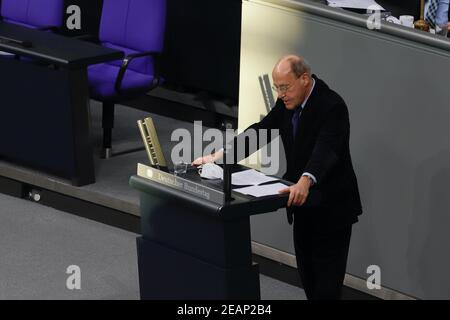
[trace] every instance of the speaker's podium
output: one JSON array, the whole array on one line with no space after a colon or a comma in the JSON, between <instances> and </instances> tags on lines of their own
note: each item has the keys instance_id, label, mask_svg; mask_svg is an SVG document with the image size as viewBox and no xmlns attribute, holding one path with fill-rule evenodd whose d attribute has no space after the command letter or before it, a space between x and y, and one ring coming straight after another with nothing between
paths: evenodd
<instances>
[{"instance_id":1,"label":"speaker's podium","mask_svg":"<svg viewBox=\"0 0 450 320\"><path fill-rule=\"evenodd\" d=\"M272 212L286 205L287 195L276 195L257 198L233 192L231 200L225 201L221 181L217 183L202 179L196 171L189 171L180 177L154 168L138 164L138 176L131 176L130 185L140 191L141 221L141 236L137 240L138 262L141 299L260 299L259 271L258 265L252 262L250 223L250 215Z\"/></svg>"}]
</instances>

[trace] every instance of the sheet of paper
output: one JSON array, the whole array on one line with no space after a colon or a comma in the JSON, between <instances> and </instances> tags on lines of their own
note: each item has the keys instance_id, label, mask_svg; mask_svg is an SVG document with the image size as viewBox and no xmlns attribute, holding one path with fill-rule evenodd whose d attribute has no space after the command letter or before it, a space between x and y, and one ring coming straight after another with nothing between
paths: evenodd
<instances>
[{"instance_id":1,"label":"sheet of paper","mask_svg":"<svg viewBox=\"0 0 450 320\"><path fill-rule=\"evenodd\" d=\"M264 174L253 169L248 169L250 170L239 171L241 172L236 172L232 174L232 184L235 185L257 185L268 182L272 181L276 181L280 179L272 177L267 176Z\"/></svg>"},{"instance_id":2,"label":"sheet of paper","mask_svg":"<svg viewBox=\"0 0 450 320\"><path fill-rule=\"evenodd\" d=\"M363 9L380 10L380 11L385 9L373 0L327 0L329 6L334 7L348 8L359 9Z\"/></svg>"},{"instance_id":3,"label":"sheet of paper","mask_svg":"<svg viewBox=\"0 0 450 320\"><path fill-rule=\"evenodd\" d=\"M257 197L267 196L272 195L277 195L280 190L285 188L289 186L286 185L281 183L275 183L266 185L258 186L254 186L236 189L232 189L235 191L243 194L250 195Z\"/></svg>"}]
</instances>

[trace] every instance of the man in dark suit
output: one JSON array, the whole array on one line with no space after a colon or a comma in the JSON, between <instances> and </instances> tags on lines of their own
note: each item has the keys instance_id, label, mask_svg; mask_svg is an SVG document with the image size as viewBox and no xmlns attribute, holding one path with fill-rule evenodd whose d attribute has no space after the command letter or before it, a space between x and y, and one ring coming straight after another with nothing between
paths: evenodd
<instances>
[{"instance_id":1,"label":"man in dark suit","mask_svg":"<svg viewBox=\"0 0 450 320\"><path fill-rule=\"evenodd\" d=\"M247 129L279 129L286 155L287 169L284 178L296 184L280 191L280 193L289 193L288 208L288 218L290 223L294 222L294 243L299 273L308 299L340 299L344 279L352 227L362 212L356 177L353 168L349 148L350 127L347 106L341 97L316 76L311 74L311 70L303 58L293 55L281 58L274 68L272 73L274 88L278 94L278 100L267 116ZM217 160L223 156L222 151L196 160L192 164L199 164ZM318 205L306 205L311 190L320 200Z\"/></svg>"}]
</instances>

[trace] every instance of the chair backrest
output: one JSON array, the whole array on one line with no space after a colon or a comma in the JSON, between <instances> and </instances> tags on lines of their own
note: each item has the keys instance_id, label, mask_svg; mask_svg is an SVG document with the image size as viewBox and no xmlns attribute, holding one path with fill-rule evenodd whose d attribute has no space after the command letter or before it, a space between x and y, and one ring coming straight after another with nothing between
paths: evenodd
<instances>
[{"instance_id":1,"label":"chair backrest","mask_svg":"<svg viewBox=\"0 0 450 320\"><path fill-rule=\"evenodd\" d=\"M4 21L32 28L36 28L48 26L58 27L62 27L64 11L63 10L64 0L1 0L1 14Z\"/></svg>"},{"instance_id":2,"label":"chair backrest","mask_svg":"<svg viewBox=\"0 0 450 320\"><path fill-rule=\"evenodd\" d=\"M161 53L163 49L166 20L166 0L104 0L100 25L99 39L104 46L124 51L126 55L139 52L149 51L153 51ZM153 72L153 67L151 59L147 58L137 58L130 64L129 69L146 74ZM120 65L120 61L115 61L110 64Z\"/></svg>"}]
</instances>

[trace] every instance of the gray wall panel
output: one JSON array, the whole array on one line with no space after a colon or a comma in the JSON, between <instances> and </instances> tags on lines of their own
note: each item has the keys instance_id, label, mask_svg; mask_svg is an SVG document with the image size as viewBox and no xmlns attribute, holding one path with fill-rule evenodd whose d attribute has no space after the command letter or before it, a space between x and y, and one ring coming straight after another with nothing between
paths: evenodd
<instances>
[{"instance_id":1,"label":"gray wall panel","mask_svg":"<svg viewBox=\"0 0 450 320\"><path fill-rule=\"evenodd\" d=\"M281 55L292 52L302 55L311 63L314 72L342 95L349 107L351 122L351 151L363 202L364 214L354 229L347 272L361 278L367 278L366 270L369 265L381 266L382 286L419 298L450 299L450 280L445 276L450 267L450 197L447 193L450 171L450 53L446 51L390 35L307 13L255 1L244 1L240 91L248 94L240 97L240 128L244 126L260 117L256 106L262 101L256 85L257 76L271 73L273 65ZM285 215L273 214L252 219L252 240L293 254L292 231L285 221ZM248 92L254 88L255 97L249 99ZM266 22L258 22L258 15ZM259 61L259 67L254 62Z\"/></svg>"}]
</instances>

